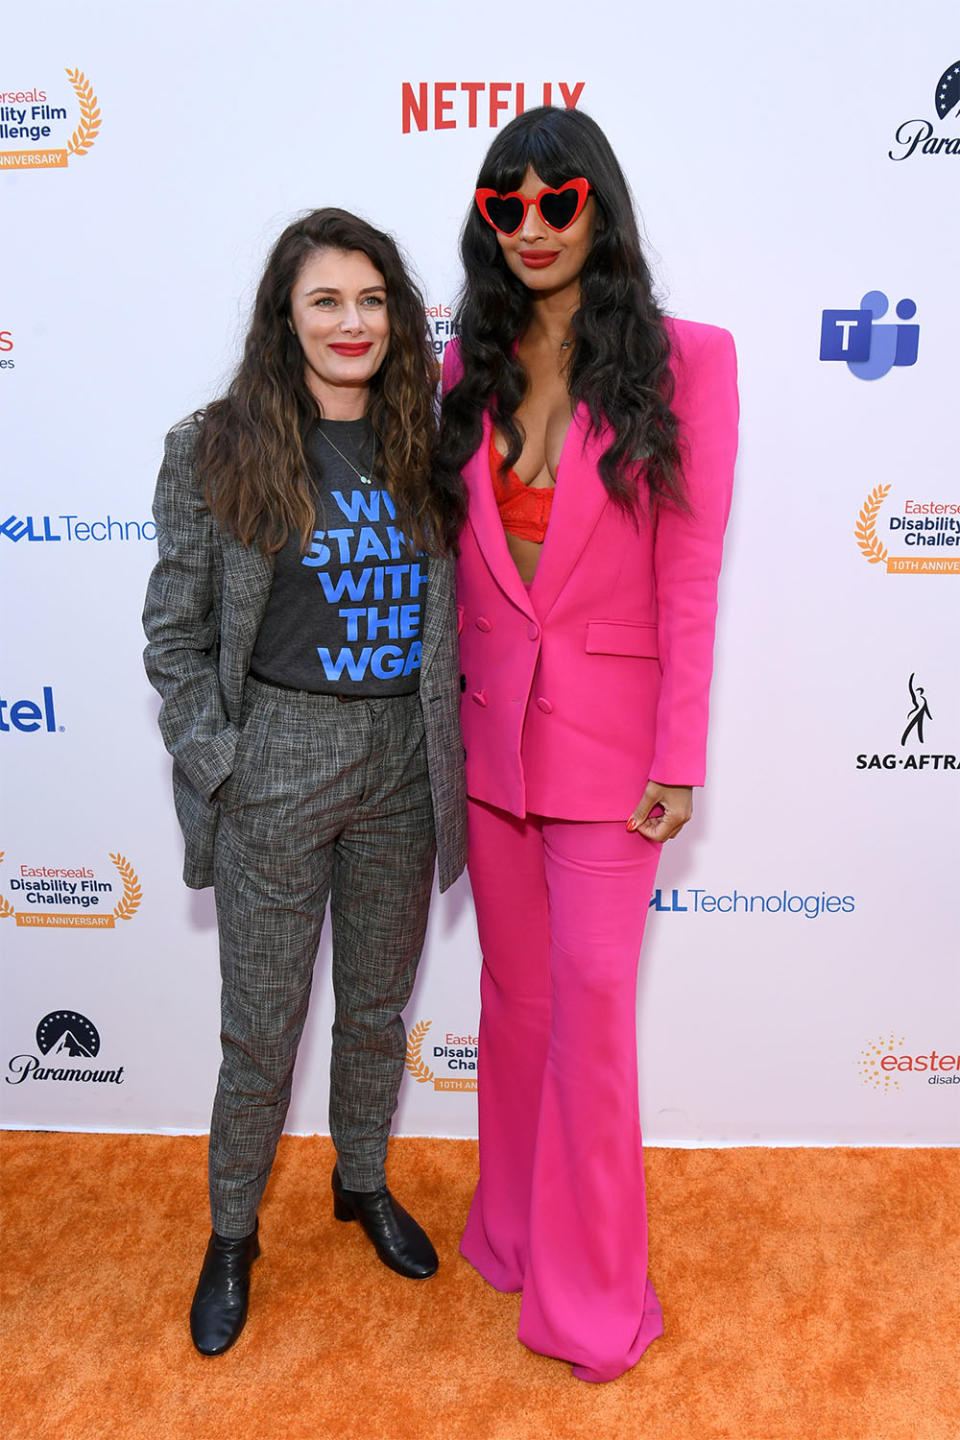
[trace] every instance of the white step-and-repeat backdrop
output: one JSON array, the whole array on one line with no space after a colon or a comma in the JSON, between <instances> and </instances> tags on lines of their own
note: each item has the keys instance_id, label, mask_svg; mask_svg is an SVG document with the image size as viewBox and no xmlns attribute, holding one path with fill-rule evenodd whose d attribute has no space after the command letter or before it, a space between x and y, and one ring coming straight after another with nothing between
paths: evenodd
<instances>
[{"instance_id":1,"label":"white step-and-repeat backdrop","mask_svg":"<svg viewBox=\"0 0 960 1440\"><path fill-rule=\"evenodd\" d=\"M960 475L957 462L958 212L960 169L960 34L948 0L916 0L910 11L870 0L664 4L561 0L547 10L491 0L479 11L426 2L345 6L227 0L37 0L6 15L0 73L0 409L2 413L0 749L4 766L0 877L2 1111L8 1127L203 1131L218 1065L217 950L211 894L186 891L154 696L141 671L140 605L155 549L150 504L164 430L219 391L232 368L267 247L298 210L332 203L355 210L395 233L420 273L437 354L449 340L458 273L456 242L481 157L499 125L543 100L588 110L607 131L632 183L666 307L733 330L742 362L743 439L722 595L709 783L688 836L667 848L651 913L638 999L642 1114L652 1143L941 1143L956 1137L960 1109L957 876L960 781ZM411 1041L398 1132L474 1135L479 958L467 881L434 904L425 961L407 1018ZM325 1130L331 995L324 947L288 1128Z\"/></svg>"}]
</instances>

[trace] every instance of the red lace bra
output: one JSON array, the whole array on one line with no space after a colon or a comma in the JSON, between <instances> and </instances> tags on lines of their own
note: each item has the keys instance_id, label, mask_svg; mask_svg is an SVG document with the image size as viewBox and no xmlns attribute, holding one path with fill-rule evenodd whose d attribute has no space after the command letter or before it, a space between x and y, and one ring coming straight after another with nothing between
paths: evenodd
<instances>
[{"instance_id":1,"label":"red lace bra","mask_svg":"<svg viewBox=\"0 0 960 1440\"><path fill-rule=\"evenodd\" d=\"M535 487L524 484L511 468L504 477L500 468L502 457L497 450L493 431L491 430L489 457L490 470L497 506L505 531L518 538L542 544L545 538L555 491L554 487Z\"/></svg>"}]
</instances>

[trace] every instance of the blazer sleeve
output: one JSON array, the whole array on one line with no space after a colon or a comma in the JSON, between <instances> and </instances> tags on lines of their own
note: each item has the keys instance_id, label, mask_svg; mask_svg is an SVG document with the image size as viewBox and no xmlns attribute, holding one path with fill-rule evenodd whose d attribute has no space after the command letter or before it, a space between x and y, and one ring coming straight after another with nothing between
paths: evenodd
<instances>
[{"instance_id":1,"label":"blazer sleeve","mask_svg":"<svg viewBox=\"0 0 960 1440\"><path fill-rule=\"evenodd\" d=\"M222 556L215 522L204 502L193 461L197 430L187 421L167 434L153 508L157 531L159 557L148 582L143 619L147 642L143 658L149 680L163 698L158 722L165 745L193 787L207 800L232 771L238 731L225 712L218 676L220 590L222 586Z\"/></svg>"},{"instance_id":2,"label":"blazer sleeve","mask_svg":"<svg viewBox=\"0 0 960 1440\"><path fill-rule=\"evenodd\" d=\"M658 514L654 550L655 577L658 606L658 639L662 675L656 722L655 751L649 778L664 785L703 785L705 777L708 706L723 536L730 508L739 416L735 351L732 337L725 329L685 325L682 344L676 346L674 368L676 385L673 408L679 419L689 513L664 505Z\"/></svg>"}]
</instances>

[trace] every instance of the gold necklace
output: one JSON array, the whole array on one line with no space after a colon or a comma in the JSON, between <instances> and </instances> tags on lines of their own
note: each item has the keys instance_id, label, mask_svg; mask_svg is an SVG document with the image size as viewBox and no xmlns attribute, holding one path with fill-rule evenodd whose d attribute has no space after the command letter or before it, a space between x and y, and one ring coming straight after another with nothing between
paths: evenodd
<instances>
[{"instance_id":1,"label":"gold necklace","mask_svg":"<svg viewBox=\"0 0 960 1440\"><path fill-rule=\"evenodd\" d=\"M361 483L365 485L370 485L373 479L363 474L357 467L342 451L324 431L318 426L318 430L320 434L341 458L354 472L358 477Z\"/></svg>"}]
</instances>

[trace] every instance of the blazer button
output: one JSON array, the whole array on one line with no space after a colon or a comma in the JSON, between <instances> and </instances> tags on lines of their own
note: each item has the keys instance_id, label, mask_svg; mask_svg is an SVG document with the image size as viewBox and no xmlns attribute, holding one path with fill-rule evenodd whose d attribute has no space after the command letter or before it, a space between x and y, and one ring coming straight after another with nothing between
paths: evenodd
<instances>
[{"instance_id":1,"label":"blazer button","mask_svg":"<svg viewBox=\"0 0 960 1440\"><path fill-rule=\"evenodd\" d=\"M528 627L528 638L532 641L536 641L540 635L540 628L536 623L531 622Z\"/></svg>"},{"instance_id":2,"label":"blazer button","mask_svg":"<svg viewBox=\"0 0 960 1440\"><path fill-rule=\"evenodd\" d=\"M542 697L537 699L536 703L539 710L545 714L551 714L553 711L553 707L551 703L548 699Z\"/></svg>"},{"instance_id":3,"label":"blazer button","mask_svg":"<svg viewBox=\"0 0 960 1440\"><path fill-rule=\"evenodd\" d=\"M486 707L488 702L483 691L473 692L472 697L473 701L482 707Z\"/></svg>"},{"instance_id":4,"label":"blazer button","mask_svg":"<svg viewBox=\"0 0 960 1440\"><path fill-rule=\"evenodd\" d=\"M478 616L475 621L476 628L482 632L486 633L491 631L493 627L490 621L485 616Z\"/></svg>"}]
</instances>

